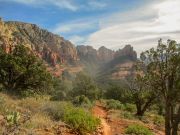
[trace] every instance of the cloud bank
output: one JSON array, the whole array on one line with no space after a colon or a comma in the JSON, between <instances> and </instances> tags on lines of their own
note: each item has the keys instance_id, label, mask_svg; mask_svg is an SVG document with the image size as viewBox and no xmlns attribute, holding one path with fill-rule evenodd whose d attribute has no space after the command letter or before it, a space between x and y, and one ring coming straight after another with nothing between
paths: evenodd
<instances>
[{"instance_id":1,"label":"cloud bank","mask_svg":"<svg viewBox=\"0 0 180 135\"><path fill-rule=\"evenodd\" d=\"M109 48L116 49L121 47L125 45L125 44L129 44L133 45L133 46L138 53L138 54L146 49L148 49L157 45L157 41L159 38L163 38L164 40L169 39L175 39L179 41L180 41L180 5L180 1L178 0L159 0L158 2L153 1L153 2L146 4L148 5L143 5L143 7L126 12L121 13L117 13L110 16L101 20L100 21L100 29L94 33L91 34L85 43L93 46L97 48L103 45Z\"/></svg>"},{"instance_id":2,"label":"cloud bank","mask_svg":"<svg viewBox=\"0 0 180 135\"><path fill-rule=\"evenodd\" d=\"M81 3L80 0L0 0L1 1L9 2L13 2L23 4L30 6L36 6L34 7L38 6L36 7L43 6L47 6L52 5L57 7L61 9L66 9L74 12L80 10L96 10L105 8L107 5L107 4L101 1L95 0L86 0L85 2Z\"/></svg>"},{"instance_id":3,"label":"cloud bank","mask_svg":"<svg viewBox=\"0 0 180 135\"><path fill-rule=\"evenodd\" d=\"M27 5L32 6L45 6L52 5L62 9L67 9L73 11L74 11L78 10L78 6L74 3L73 2L72 0L0 0L0 1L13 2L14 2Z\"/></svg>"},{"instance_id":4,"label":"cloud bank","mask_svg":"<svg viewBox=\"0 0 180 135\"><path fill-rule=\"evenodd\" d=\"M113 0L0 0L0 2L15 3L36 7L50 8L55 11L57 16L59 15L61 19L57 19L58 17L53 20L48 20L53 26L49 29L53 32L62 36L72 41L76 45L80 44L91 45L96 48L100 47L102 45L112 49L117 49L122 47L126 44L131 44L138 53L138 54L143 51L152 47L155 47L159 38L163 38L165 42L165 40L170 39L174 39L180 42L180 0L131 0L127 1ZM73 20L67 19L69 18L67 17L75 19ZM63 10L69 10L67 12ZM61 20L58 23L57 20Z\"/></svg>"}]
</instances>

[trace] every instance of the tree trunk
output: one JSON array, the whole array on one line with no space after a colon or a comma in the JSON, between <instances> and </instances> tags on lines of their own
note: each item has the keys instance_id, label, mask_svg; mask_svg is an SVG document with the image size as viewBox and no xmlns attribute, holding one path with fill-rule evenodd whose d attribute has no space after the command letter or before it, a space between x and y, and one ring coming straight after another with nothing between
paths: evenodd
<instances>
[{"instance_id":1,"label":"tree trunk","mask_svg":"<svg viewBox=\"0 0 180 135\"><path fill-rule=\"evenodd\" d=\"M171 132L171 113L170 108L171 110L170 105L167 101L165 108L165 135L172 135Z\"/></svg>"},{"instance_id":2,"label":"tree trunk","mask_svg":"<svg viewBox=\"0 0 180 135\"><path fill-rule=\"evenodd\" d=\"M179 135L177 133L178 127L178 123L177 123L173 125L172 130L172 135Z\"/></svg>"},{"instance_id":3,"label":"tree trunk","mask_svg":"<svg viewBox=\"0 0 180 135\"><path fill-rule=\"evenodd\" d=\"M178 128L178 126L180 122L180 106L178 109L177 115L175 115L173 124L172 129L172 135L179 135L177 134Z\"/></svg>"},{"instance_id":4,"label":"tree trunk","mask_svg":"<svg viewBox=\"0 0 180 135\"><path fill-rule=\"evenodd\" d=\"M144 114L144 112L142 110L142 105L140 104L136 104L136 108L137 110L136 115L139 116L143 116Z\"/></svg>"},{"instance_id":5,"label":"tree trunk","mask_svg":"<svg viewBox=\"0 0 180 135\"><path fill-rule=\"evenodd\" d=\"M139 116L143 116L146 111L151 105L152 102L154 98L150 98L144 105L140 103L136 103L137 112L136 115Z\"/></svg>"},{"instance_id":6,"label":"tree trunk","mask_svg":"<svg viewBox=\"0 0 180 135\"><path fill-rule=\"evenodd\" d=\"M141 110L137 110L137 111L136 115L139 116L143 116L144 114Z\"/></svg>"}]
</instances>

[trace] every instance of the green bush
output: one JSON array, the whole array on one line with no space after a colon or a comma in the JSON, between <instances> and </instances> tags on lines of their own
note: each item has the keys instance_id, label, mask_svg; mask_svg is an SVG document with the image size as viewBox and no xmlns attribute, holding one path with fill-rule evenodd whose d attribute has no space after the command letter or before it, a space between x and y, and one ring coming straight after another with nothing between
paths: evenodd
<instances>
[{"instance_id":1,"label":"green bush","mask_svg":"<svg viewBox=\"0 0 180 135\"><path fill-rule=\"evenodd\" d=\"M80 106L85 108L89 108L92 107L92 103L91 102L86 96L83 95L75 97L75 99L71 102L76 106Z\"/></svg>"},{"instance_id":2,"label":"green bush","mask_svg":"<svg viewBox=\"0 0 180 135\"><path fill-rule=\"evenodd\" d=\"M124 109L124 105L122 104L121 103L121 102L117 100L111 99L112 100L108 100L106 104L107 109Z\"/></svg>"},{"instance_id":3,"label":"green bush","mask_svg":"<svg viewBox=\"0 0 180 135\"><path fill-rule=\"evenodd\" d=\"M124 106L124 109L125 111L134 112L136 111L136 106L133 104L126 103Z\"/></svg>"},{"instance_id":4,"label":"green bush","mask_svg":"<svg viewBox=\"0 0 180 135\"><path fill-rule=\"evenodd\" d=\"M55 101L64 101L69 99L70 97L70 95L68 93L71 91L72 87L72 82L68 80L61 80L57 78L54 78L53 81L54 90L52 94L51 93L52 97L51 96L50 100Z\"/></svg>"},{"instance_id":5,"label":"green bush","mask_svg":"<svg viewBox=\"0 0 180 135\"><path fill-rule=\"evenodd\" d=\"M6 117L6 119L8 123L8 125L11 125L18 124L20 117L20 113L18 112L10 112Z\"/></svg>"},{"instance_id":6,"label":"green bush","mask_svg":"<svg viewBox=\"0 0 180 135\"><path fill-rule=\"evenodd\" d=\"M155 115L153 118L153 120L154 124L158 125L162 125L166 122L165 121L164 117L159 115Z\"/></svg>"},{"instance_id":7,"label":"green bush","mask_svg":"<svg viewBox=\"0 0 180 135\"><path fill-rule=\"evenodd\" d=\"M63 119L64 115L69 108L72 108L72 105L70 103L66 102L54 102L52 103L46 104L43 108L42 110L54 119L58 121Z\"/></svg>"},{"instance_id":8,"label":"green bush","mask_svg":"<svg viewBox=\"0 0 180 135\"><path fill-rule=\"evenodd\" d=\"M126 119L135 119L135 117L132 113L124 111L121 113L121 117L125 118Z\"/></svg>"},{"instance_id":9,"label":"green bush","mask_svg":"<svg viewBox=\"0 0 180 135\"><path fill-rule=\"evenodd\" d=\"M68 110L66 110L66 113L64 115L64 121L71 126L71 127L82 135L84 135L86 133L91 133L96 130L97 126L100 124L100 120L96 118L89 113L82 109L78 108L72 108Z\"/></svg>"},{"instance_id":10,"label":"green bush","mask_svg":"<svg viewBox=\"0 0 180 135\"><path fill-rule=\"evenodd\" d=\"M130 125L126 128L125 133L131 135L154 135L150 130L142 125L136 124L132 124L134 125Z\"/></svg>"},{"instance_id":11,"label":"green bush","mask_svg":"<svg viewBox=\"0 0 180 135\"><path fill-rule=\"evenodd\" d=\"M4 114L6 110L6 108L5 101L3 97L0 97L0 113Z\"/></svg>"},{"instance_id":12,"label":"green bush","mask_svg":"<svg viewBox=\"0 0 180 135\"><path fill-rule=\"evenodd\" d=\"M58 91L57 93L56 91L56 95L53 95L50 99L50 100L55 101L61 101L66 100L67 96L66 92L62 91Z\"/></svg>"}]
</instances>

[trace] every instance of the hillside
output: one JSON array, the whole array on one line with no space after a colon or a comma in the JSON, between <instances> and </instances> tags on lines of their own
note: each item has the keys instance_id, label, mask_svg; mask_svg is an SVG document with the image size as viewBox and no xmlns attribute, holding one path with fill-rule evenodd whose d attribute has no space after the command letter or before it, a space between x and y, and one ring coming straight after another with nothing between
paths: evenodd
<instances>
[{"instance_id":1,"label":"hillside","mask_svg":"<svg viewBox=\"0 0 180 135\"><path fill-rule=\"evenodd\" d=\"M28 47L39 57L45 62L47 66L49 71L53 73L54 75L59 76L65 71L72 73L76 73L83 70L87 71L90 75L95 76L105 76L101 73L105 70L110 79L118 79L126 77L130 73L131 65L127 67L125 71L121 69L123 65L127 66L129 62L132 63L136 61L137 57L136 53L130 45L126 45L123 49L120 49L116 51L111 50L103 46L97 50L90 46L85 46L83 45L75 47L71 42L58 35L52 33L38 27L37 25L28 23L13 21L9 21L5 22L0 18L0 45L6 52L10 52L13 48L15 46L19 44L24 45Z\"/></svg>"}]
</instances>

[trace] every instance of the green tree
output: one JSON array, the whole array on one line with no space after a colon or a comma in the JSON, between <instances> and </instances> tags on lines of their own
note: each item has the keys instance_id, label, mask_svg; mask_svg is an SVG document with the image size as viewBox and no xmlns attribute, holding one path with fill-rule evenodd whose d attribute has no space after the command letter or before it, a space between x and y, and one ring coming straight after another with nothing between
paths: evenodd
<instances>
[{"instance_id":1,"label":"green tree","mask_svg":"<svg viewBox=\"0 0 180 135\"><path fill-rule=\"evenodd\" d=\"M92 100L97 99L99 94L99 92L98 88L95 83L92 79L92 78L86 75L85 73L81 72L77 74L75 79L73 83L73 87L72 94L73 97L81 95L83 95L87 97Z\"/></svg>"},{"instance_id":2,"label":"green tree","mask_svg":"<svg viewBox=\"0 0 180 135\"><path fill-rule=\"evenodd\" d=\"M7 53L1 49L0 50L0 83L6 90L16 92L21 92L27 90L27 89L32 90L36 90L36 92L39 92L43 90L47 90L48 87L51 81L51 76L47 71L46 73L46 68L44 67L42 62L30 51L30 49L22 45L17 45L13 50L11 53Z\"/></svg>"},{"instance_id":3,"label":"green tree","mask_svg":"<svg viewBox=\"0 0 180 135\"><path fill-rule=\"evenodd\" d=\"M68 80L61 80L57 78L54 78L53 82L54 88L54 90L52 94L51 100L60 100L58 101L66 100L70 98L70 96L68 96L69 93L72 89L72 82Z\"/></svg>"},{"instance_id":4,"label":"green tree","mask_svg":"<svg viewBox=\"0 0 180 135\"><path fill-rule=\"evenodd\" d=\"M146 74L147 73L143 73L141 72L140 74L137 72L134 78L129 81L128 83L129 89L128 88L129 93L129 97L131 101L135 103L137 112L136 113L137 116L143 116L146 111L151 107L157 96L156 94L151 87L150 82L149 84L148 78Z\"/></svg>"},{"instance_id":5,"label":"green tree","mask_svg":"<svg viewBox=\"0 0 180 135\"><path fill-rule=\"evenodd\" d=\"M153 48L141 54L141 59L147 66L149 77L149 81L150 81L152 85L151 85L154 89L156 93L160 93L162 97L162 101L164 98L165 108L165 131L166 135L177 135L178 126L180 122L180 46L173 40L168 40L167 44L163 44L161 38L156 49Z\"/></svg>"},{"instance_id":6,"label":"green tree","mask_svg":"<svg viewBox=\"0 0 180 135\"><path fill-rule=\"evenodd\" d=\"M113 83L112 83L108 86L106 87L108 87L104 95L105 95L105 98L110 99L118 100L122 102L126 102L127 101L126 92L126 87L122 88L124 87L117 85L119 84Z\"/></svg>"}]
</instances>

